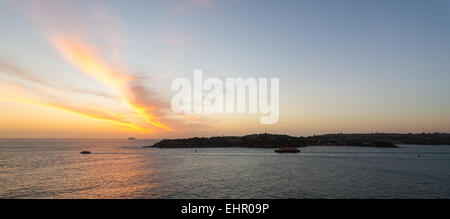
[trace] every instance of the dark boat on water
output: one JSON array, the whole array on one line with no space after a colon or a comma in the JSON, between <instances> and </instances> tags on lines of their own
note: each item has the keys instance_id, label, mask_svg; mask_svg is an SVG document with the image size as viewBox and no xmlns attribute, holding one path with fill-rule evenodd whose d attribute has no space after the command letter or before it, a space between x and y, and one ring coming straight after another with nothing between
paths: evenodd
<instances>
[{"instance_id":1,"label":"dark boat on water","mask_svg":"<svg viewBox=\"0 0 450 219\"><path fill-rule=\"evenodd\" d=\"M133 137L129 137L128 140L137 140Z\"/></svg>"},{"instance_id":2,"label":"dark boat on water","mask_svg":"<svg viewBox=\"0 0 450 219\"><path fill-rule=\"evenodd\" d=\"M281 147L277 149L273 152L280 153L299 153L300 151L300 150L294 147Z\"/></svg>"},{"instance_id":3,"label":"dark boat on water","mask_svg":"<svg viewBox=\"0 0 450 219\"><path fill-rule=\"evenodd\" d=\"M91 152L89 151L81 151L80 154L91 154Z\"/></svg>"}]
</instances>

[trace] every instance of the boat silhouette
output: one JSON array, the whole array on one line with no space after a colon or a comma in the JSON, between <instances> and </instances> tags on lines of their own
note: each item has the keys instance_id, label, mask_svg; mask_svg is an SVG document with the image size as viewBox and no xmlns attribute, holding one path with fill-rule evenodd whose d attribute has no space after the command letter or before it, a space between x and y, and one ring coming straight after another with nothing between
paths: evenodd
<instances>
[{"instance_id":1,"label":"boat silhouette","mask_svg":"<svg viewBox=\"0 0 450 219\"><path fill-rule=\"evenodd\" d=\"M298 153L301 151L295 147L279 147L279 148L274 151L274 152L279 153Z\"/></svg>"}]
</instances>

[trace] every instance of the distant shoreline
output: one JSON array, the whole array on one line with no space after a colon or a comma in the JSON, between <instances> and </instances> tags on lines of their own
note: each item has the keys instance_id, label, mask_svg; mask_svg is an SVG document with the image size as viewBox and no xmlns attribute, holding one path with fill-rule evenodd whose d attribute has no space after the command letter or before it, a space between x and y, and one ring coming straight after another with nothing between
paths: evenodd
<instances>
[{"instance_id":1,"label":"distant shoreline","mask_svg":"<svg viewBox=\"0 0 450 219\"><path fill-rule=\"evenodd\" d=\"M410 144L427 145L450 145L450 134L446 133L426 133L414 134L410 133L406 134L386 133L358 134L331 134L317 135L305 137L296 137L287 135L263 133L265 134L257 134L242 136L241 137L235 136L203 137L199 137L180 139L164 139L150 146L143 146L146 148L222 148L233 147L256 148L300 147L313 146L344 146L365 147L388 148L398 148L402 144L406 145Z\"/></svg>"}]
</instances>

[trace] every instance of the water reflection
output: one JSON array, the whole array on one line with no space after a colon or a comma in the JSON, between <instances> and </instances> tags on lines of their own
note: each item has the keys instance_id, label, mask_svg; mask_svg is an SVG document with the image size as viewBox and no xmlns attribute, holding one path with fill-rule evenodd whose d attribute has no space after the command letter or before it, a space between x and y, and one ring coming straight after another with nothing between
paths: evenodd
<instances>
[{"instance_id":1,"label":"water reflection","mask_svg":"<svg viewBox=\"0 0 450 219\"><path fill-rule=\"evenodd\" d=\"M151 145L154 141L148 140L82 140L78 139L54 140L39 140L0 140L0 198L446 198L450 197L450 146L408 146L398 149L386 148L382 149L350 147L313 147L303 148L300 154L277 154L271 149L222 148L198 149L197 153L192 149L143 149L141 145ZM85 155L79 153L84 150L89 150L93 154Z\"/></svg>"}]
</instances>

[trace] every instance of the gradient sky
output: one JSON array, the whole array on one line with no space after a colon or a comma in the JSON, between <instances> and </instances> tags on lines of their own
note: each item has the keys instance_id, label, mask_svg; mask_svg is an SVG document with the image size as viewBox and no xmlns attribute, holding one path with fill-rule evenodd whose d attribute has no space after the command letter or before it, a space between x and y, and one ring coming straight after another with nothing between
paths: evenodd
<instances>
[{"instance_id":1,"label":"gradient sky","mask_svg":"<svg viewBox=\"0 0 450 219\"><path fill-rule=\"evenodd\" d=\"M37 0L22 1L0 0L0 137L127 137L152 138L227 135L239 135L264 132L304 135L337 132L450 132L450 1L444 0L417 1L413 0L340 0L288 1L237 0L129 1L118 0L92 1L79 0L75 1ZM170 89L171 80L176 77L193 78L193 69L202 69L205 77L280 77L280 121L271 125L259 125L259 115L238 114L210 115L179 115L172 113L169 104L173 93Z\"/></svg>"}]
</instances>

